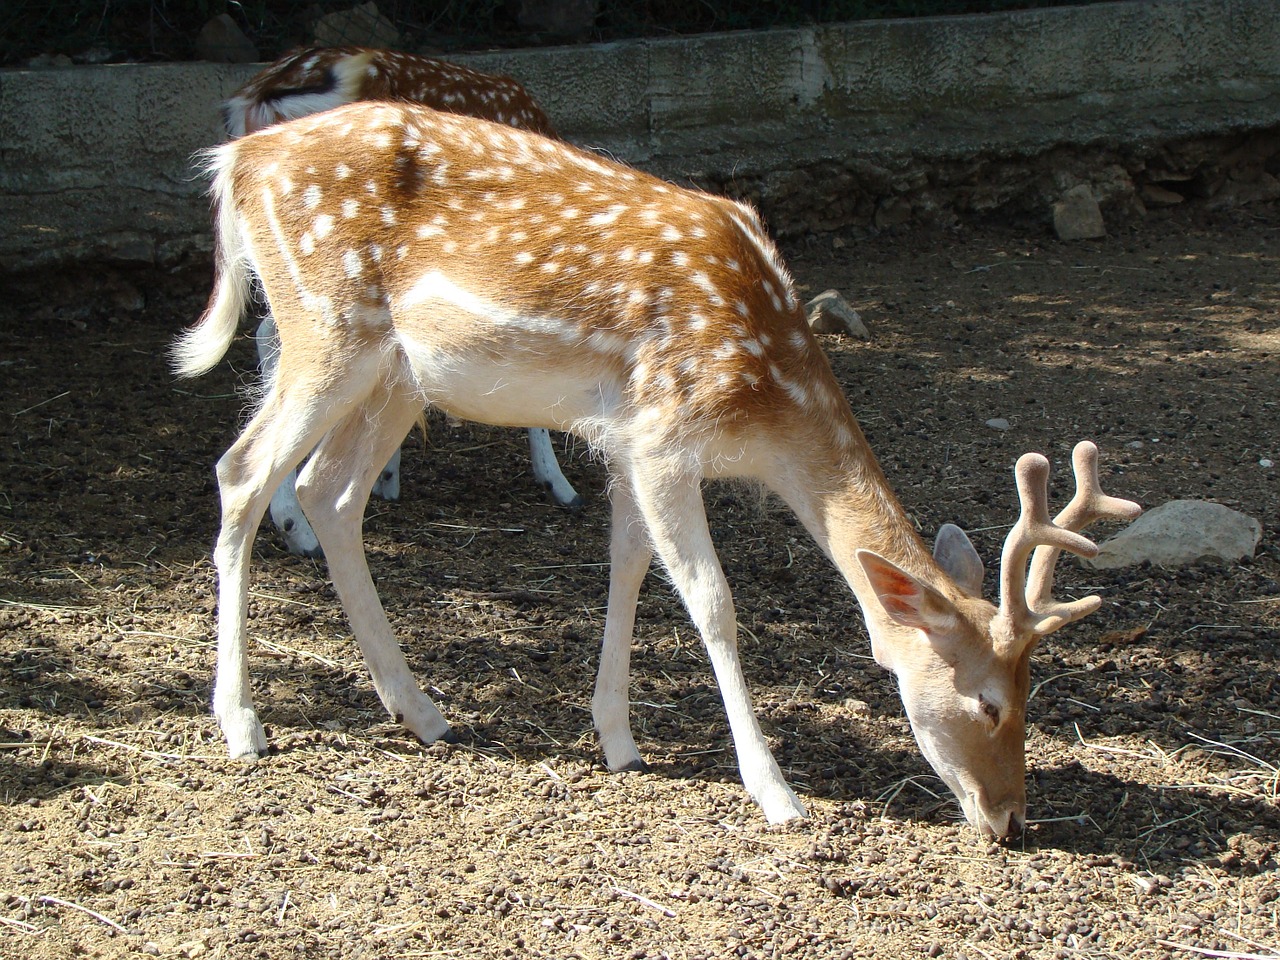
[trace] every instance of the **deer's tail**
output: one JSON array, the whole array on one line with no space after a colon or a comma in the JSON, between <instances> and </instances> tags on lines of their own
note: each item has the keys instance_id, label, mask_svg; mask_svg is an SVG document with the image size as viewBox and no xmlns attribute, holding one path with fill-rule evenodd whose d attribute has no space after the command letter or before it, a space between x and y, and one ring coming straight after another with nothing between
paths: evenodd
<instances>
[{"instance_id":1,"label":"deer's tail","mask_svg":"<svg viewBox=\"0 0 1280 960\"><path fill-rule=\"evenodd\" d=\"M249 301L252 277L250 251L241 229L232 192L231 168L235 158L235 142L205 151L199 156L203 169L213 177L210 191L214 202L215 264L215 284L206 309L197 322L178 335L170 350L170 361L175 374L180 377L195 377L210 371L228 351Z\"/></svg>"}]
</instances>

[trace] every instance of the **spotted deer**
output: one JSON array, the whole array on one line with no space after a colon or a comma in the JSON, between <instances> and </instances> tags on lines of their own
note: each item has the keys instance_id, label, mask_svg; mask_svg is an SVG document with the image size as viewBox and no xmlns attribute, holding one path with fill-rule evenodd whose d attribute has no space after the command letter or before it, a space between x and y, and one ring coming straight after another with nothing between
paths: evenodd
<instances>
[{"instance_id":1,"label":"spotted deer","mask_svg":"<svg viewBox=\"0 0 1280 960\"><path fill-rule=\"evenodd\" d=\"M551 120L523 86L509 77L484 74L458 64L396 51L349 46L304 49L290 53L260 71L223 104L223 117L228 136L239 137L278 123L362 100L385 100L417 103L448 112L470 115L556 137ZM318 557L321 549L296 497L294 472L289 473L274 492L268 511L291 553ZM560 470L548 430L531 427L527 432L533 476L560 505L579 507L583 500ZM267 381L274 375L279 346L274 319L269 313L260 323L256 337L260 366ZM398 499L400 487L400 450L396 448L374 484L373 493L386 499Z\"/></svg>"},{"instance_id":2,"label":"spotted deer","mask_svg":"<svg viewBox=\"0 0 1280 960\"><path fill-rule=\"evenodd\" d=\"M224 103L224 124L230 136L239 137L290 119L294 119L358 101L400 101L425 105L442 111L479 117L553 137L557 136L547 114L522 85L510 77L482 73L458 64L398 51L352 46L304 48L286 55L257 73Z\"/></svg>"},{"instance_id":3,"label":"spotted deer","mask_svg":"<svg viewBox=\"0 0 1280 960\"><path fill-rule=\"evenodd\" d=\"M791 279L755 212L738 202L681 188L559 142L491 123L405 105L357 104L279 126L215 149L207 157L216 206L217 274L208 309L173 345L174 368L181 377L207 372L229 348L251 279L259 278L280 326L280 369L260 408L217 465L223 519L214 554L219 578L217 675L213 703L233 757L254 757L268 746L251 698L246 642L248 571L252 541L274 484L318 444L297 485L376 688L389 713L424 742L446 737L450 725L411 675L371 580L362 544L362 514L377 468L426 405L497 426L533 422L582 437L607 461L612 518L608 604L592 711L607 764L614 771L642 766L629 722L629 654L639 589L656 551L701 635L722 694L743 783L771 823L806 815L765 742L740 665L733 601L711 539L700 490L703 480L735 476L760 481L790 506L851 587L866 620L875 659L896 675L909 719L925 757L958 798L966 818L987 836L1014 837L1025 823L1024 742L1031 651L1042 637L1098 608L1097 596L1060 604L1049 597L1054 561L1062 548L1087 557L1097 548L1077 531L1098 517L1132 518L1139 507L1101 494L1093 444L1076 447L1078 494L1054 522L1047 517L1047 459L1027 453L1015 468L1023 512L1004 545L999 606L982 598L983 563L959 527L943 526L932 553L921 541L877 463L805 316Z\"/></svg>"}]
</instances>

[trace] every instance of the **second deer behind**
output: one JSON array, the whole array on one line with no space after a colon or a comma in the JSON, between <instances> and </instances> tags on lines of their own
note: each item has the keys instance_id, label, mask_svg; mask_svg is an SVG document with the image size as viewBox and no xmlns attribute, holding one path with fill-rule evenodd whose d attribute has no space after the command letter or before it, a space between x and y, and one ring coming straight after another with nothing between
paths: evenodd
<instances>
[{"instance_id":1,"label":"second deer behind","mask_svg":"<svg viewBox=\"0 0 1280 960\"><path fill-rule=\"evenodd\" d=\"M350 46L302 49L286 55L257 74L223 104L224 125L232 138L252 133L278 123L359 101L400 101L419 104L447 112L473 116L555 137L554 127L544 110L521 84L509 77L486 74L446 61L396 51ZM322 551L297 500L292 473L285 477L271 499L270 514L291 552L315 557ZM560 469L549 433L541 427L527 431L533 476L561 505L578 507L583 501ZM279 345L273 318L268 314L258 327L257 344L264 380L274 376ZM397 500L400 489L400 449L394 451L373 487L375 495Z\"/></svg>"}]
</instances>

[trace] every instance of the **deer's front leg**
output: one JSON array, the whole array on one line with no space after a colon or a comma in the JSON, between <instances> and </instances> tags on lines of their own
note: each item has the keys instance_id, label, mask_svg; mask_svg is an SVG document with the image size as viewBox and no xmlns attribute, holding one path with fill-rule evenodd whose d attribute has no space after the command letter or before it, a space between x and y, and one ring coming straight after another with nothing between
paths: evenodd
<instances>
[{"instance_id":1,"label":"deer's front leg","mask_svg":"<svg viewBox=\"0 0 1280 960\"><path fill-rule=\"evenodd\" d=\"M758 724L741 667L736 640L736 619L731 594L715 552L697 478L674 476L663 465L649 474L638 470L633 478L636 501L652 536L653 546L664 563L704 641L724 703L735 745L742 782L772 824L806 816L806 809L785 780Z\"/></svg>"},{"instance_id":2,"label":"deer's front leg","mask_svg":"<svg viewBox=\"0 0 1280 960\"><path fill-rule=\"evenodd\" d=\"M418 686L397 643L369 573L362 541L362 517L372 486L391 452L399 446L421 410L421 399L410 389L393 384L379 387L324 438L298 480L298 494L320 542L333 581L380 698L393 718L425 743L447 736L449 725L430 698Z\"/></svg>"},{"instance_id":3,"label":"deer's front leg","mask_svg":"<svg viewBox=\"0 0 1280 960\"><path fill-rule=\"evenodd\" d=\"M609 770L616 771L641 769L644 764L633 739L629 715L630 654L639 592L652 558L652 551L626 477L611 478L609 491L612 514L609 597L600 663L592 702L593 718Z\"/></svg>"}]
</instances>

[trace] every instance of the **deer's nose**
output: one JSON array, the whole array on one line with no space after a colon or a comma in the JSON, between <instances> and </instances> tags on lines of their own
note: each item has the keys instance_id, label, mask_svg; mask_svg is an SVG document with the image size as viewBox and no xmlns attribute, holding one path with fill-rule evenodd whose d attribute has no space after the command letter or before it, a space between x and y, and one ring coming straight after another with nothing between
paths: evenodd
<instances>
[{"instance_id":1,"label":"deer's nose","mask_svg":"<svg viewBox=\"0 0 1280 960\"><path fill-rule=\"evenodd\" d=\"M1018 811L1011 811L1008 816L1008 819L1004 830L1000 832L1001 839L1008 840L1012 840L1016 839L1022 835L1025 825L1025 819Z\"/></svg>"}]
</instances>

